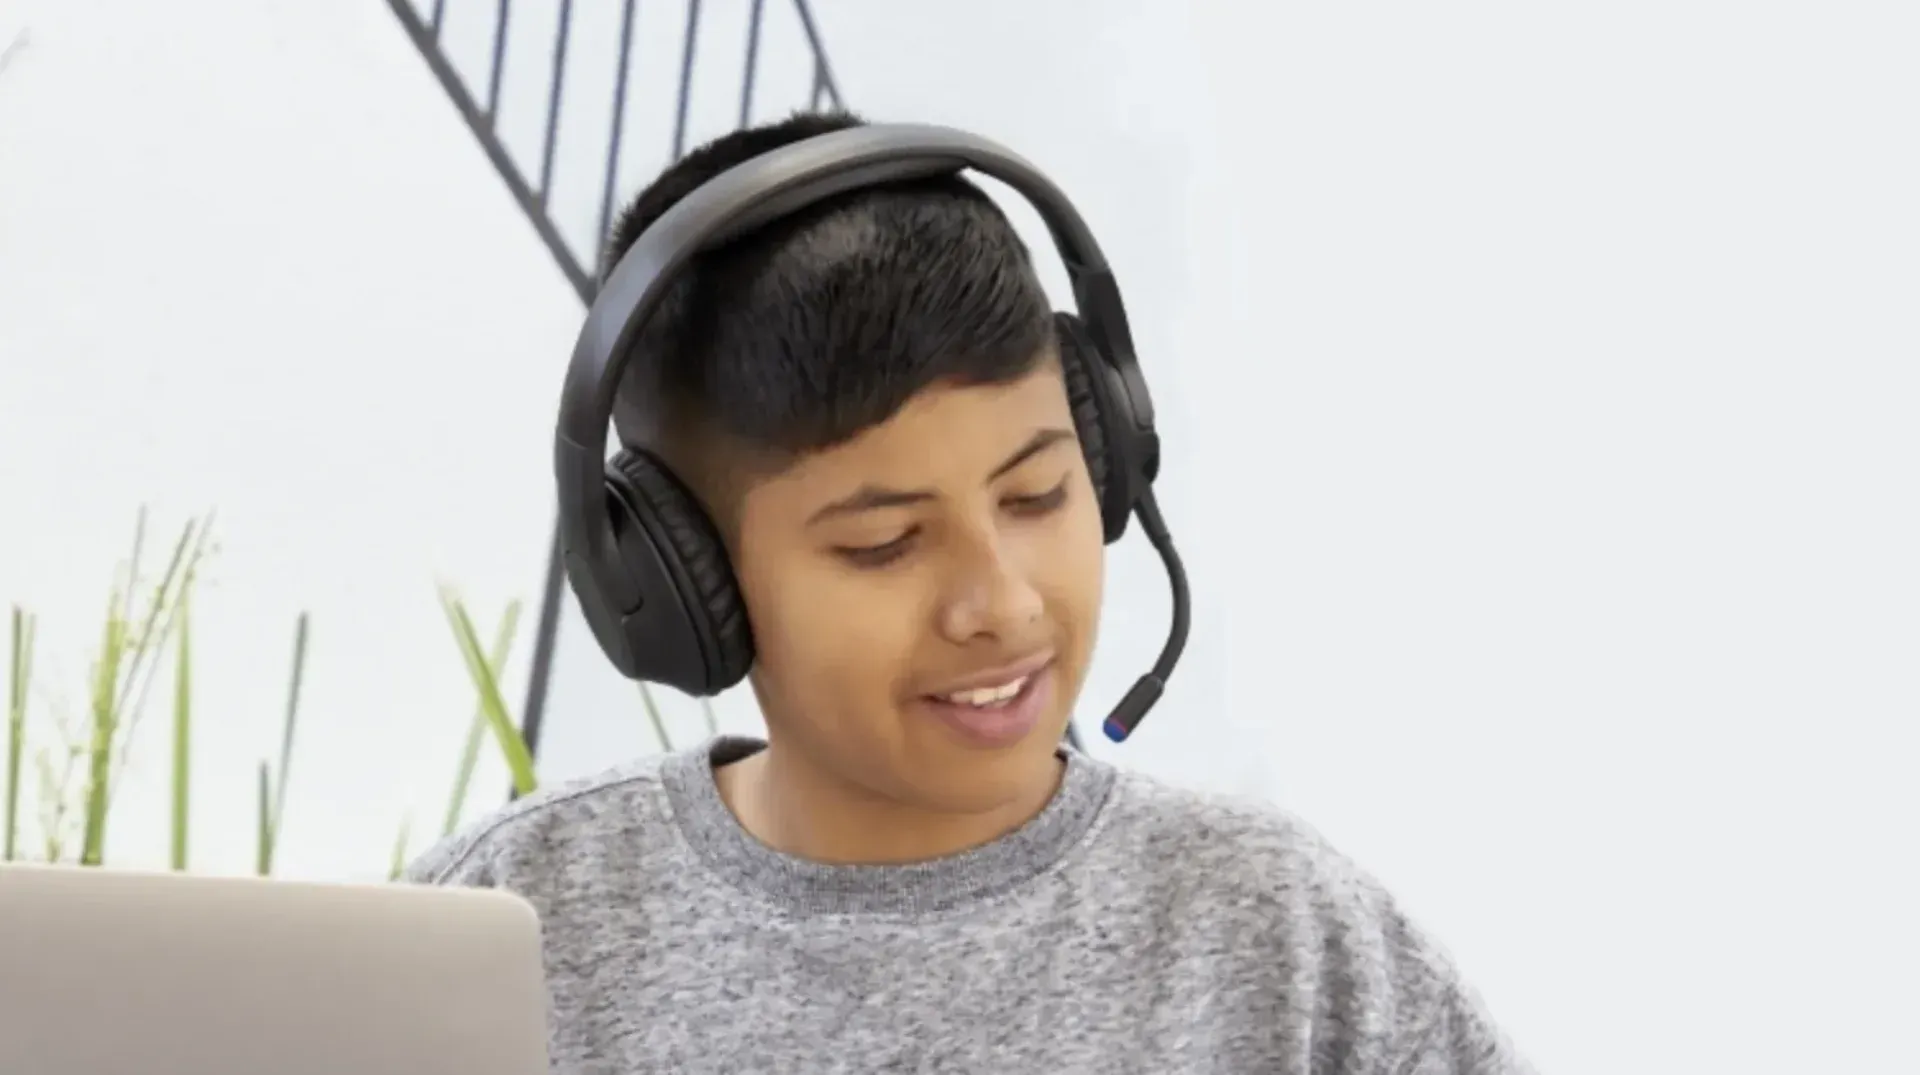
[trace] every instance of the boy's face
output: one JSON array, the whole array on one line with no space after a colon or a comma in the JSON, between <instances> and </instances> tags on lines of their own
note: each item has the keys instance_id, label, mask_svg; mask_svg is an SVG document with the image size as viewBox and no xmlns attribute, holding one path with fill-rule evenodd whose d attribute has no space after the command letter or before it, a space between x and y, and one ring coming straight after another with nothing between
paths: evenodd
<instances>
[{"instance_id":1,"label":"boy's face","mask_svg":"<svg viewBox=\"0 0 1920 1075\"><path fill-rule=\"evenodd\" d=\"M977 387L935 386L919 394L889 421L753 485L738 503L734 564L750 612L758 655L753 680L775 740L823 775L889 800L940 811L987 811L1030 796L1057 775L1054 755L1089 662L1101 603L1104 551L1100 518L1057 364L1048 361L1012 384ZM1011 698L958 690L1002 686Z\"/></svg>"}]
</instances>

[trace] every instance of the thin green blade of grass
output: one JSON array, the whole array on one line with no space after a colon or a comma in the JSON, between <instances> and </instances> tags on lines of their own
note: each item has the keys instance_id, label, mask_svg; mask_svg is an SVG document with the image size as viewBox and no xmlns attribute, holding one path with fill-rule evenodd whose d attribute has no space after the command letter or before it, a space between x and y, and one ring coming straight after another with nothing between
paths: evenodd
<instances>
[{"instance_id":1,"label":"thin green blade of grass","mask_svg":"<svg viewBox=\"0 0 1920 1075\"><path fill-rule=\"evenodd\" d=\"M121 590L109 604L109 642L104 645L91 703L91 720L83 751L87 765L84 787L81 861L83 865L103 865L107 820L129 756L149 688L206 545L207 529L191 521L183 527L160 583L155 588L136 632L130 613L134 606L131 594L139 588L147 519L144 507L137 518L133 548Z\"/></svg>"},{"instance_id":2,"label":"thin green blade of grass","mask_svg":"<svg viewBox=\"0 0 1920 1075\"><path fill-rule=\"evenodd\" d=\"M279 840L289 776L290 762L305 666L309 632L309 615L303 611L297 619L286 706L284 711L278 770L273 769L270 761L264 759L259 762L259 835L256 868L259 876L269 876L272 870Z\"/></svg>"},{"instance_id":3,"label":"thin green blade of grass","mask_svg":"<svg viewBox=\"0 0 1920 1075\"><path fill-rule=\"evenodd\" d=\"M109 788L110 799L126 769L138 726L146 707L148 695L161 662L157 659L177 629L182 601L191 588L207 551L212 515L202 524L189 523L183 530L162 583L154 590L141 635L130 640L131 659L116 706L121 726L119 758Z\"/></svg>"},{"instance_id":4,"label":"thin green blade of grass","mask_svg":"<svg viewBox=\"0 0 1920 1075\"><path fill-rule=\"evenodd\" d=\"M191 697L192 636L189 599L183 594L179 602L176 640L172 735L172 764L170 802L170 867L177 872L187 869L189 851L188 836L192 714Z\"/></svg>"},{"instance_id":5,"label":"thin green blade of grass","mask_svg":"<svg viewBox=\"0 0 1920 1075\"><path fill-rule=\"evenodd\" d=\"M442 829L442 836L449 836L456 830L464 812L472 779L488 724L484 700L478 702L468 729ZM502 673L511 648L521 610L521 603L513 600L507 607L497 631L489 660L489 665L496 682Z\"/></svg>"},{"instance_id":6,"label":"thin green blade of grass","mask_svg":"<svg viewBox=\"0 0 1920 1075\"><path fill-rule=\"evenodd\" d=\"M497 680L488 666L470 619L463 605L451 591L443 587L441 593L442 603L470 676L479 692L486 717L507 764L515 791L522 796L531 793L537 785L531 754L501 695Z\"/></svg>"},{"instance_id":7,"label":"thin green blade of grass","mask_svg":"<svg viewBox=\"0 0 1920 1075\"><path fill-rule=\"evenodd\" d=\"M260 760L257 769L256 805L256 875L263 877L270 876L273 855L271 825L271 780L268 761Z\"/></svg>"},{"instance_id":8,"label":"thin green blade of grass","mask_svg":"<svg viewBox=\"0 0 1920 1075\"><path fill-rule=\"evenodd\" d=\"M0 861L12 861L16 858L19 827L18 806L21 784L20 772L25 748L25 720L32 665L34 618L15 605L11 610L9 694L4 802L4 853Z\"/></svg>"},{"instance_id":9,"label":"thin green blade of grass","mask_svg":"<svg viewBox=\"0 0 1920 1075\"><path fill-rule=\"evenodd\" d=\"M153 599L156 603L165 602L164 614L149 625L148 632L158 631L152 641L154 651L160 651L171 636L177 618L179 597L195 581L198 572L209 551L213 517L211 513L198 526L183 564L176 568L171 566L160 587L155 588ZM157 663L149 663L144 666L126 705L121 708L135 719L144 711L147 694L156 676ZM189 522L188 529L192 530L195 524ZM129 676L130 686L136 677ZM168 600L169 588L172 592L172 599Z\"/></svg>"},{"instance_id":10,"label":"thin green blade of grass","mask_svg":"<svg viewBox=\"0 0 1920 1075\"><path fill-rule=\"evenodd\" d=\"M640 681L638 688L650 723L663 752L670 752L674 749L661 712L648 684Z\"/></svg>"},{"instance_id":11,"label":"thin green blade of grass","mask_svg":"<svg viewBox=\"0 0 1920 1075\"><path fill-rule=\"evenodd\" d=\"M140 674L144 657L158 650L163 642L162 617L172 609L177 599L177 582L183 579L190 555L203 547L203 543L194 541L199 528L193 520L183 527L161 579L154 589L139 631L131 636L134 657L122 681L117 684L112 704L116 713L126 712L136 686L143 687L152 676ZM145 526L145 513L143 508L136 530L136 538L127 581L126 608L132 608L131 591L138 587L139 559ZM132 616L121 617L123 624L131 624Z\"/></svg>"},{"instance_id":12,"label":"thin green blade of grass","mask_svg":"<svg viewBox=\"0 0 1920 1075\"><path fill-rule=\"evenodd\" d=\"M411 815L403 818L391 852L388 879L390 883L401 879L408 863L408 854L410 842Z\"/></svg>"},{"instance_id":13,"label":"thin green blade of grass","mask_svg":"<svg viewBox=\"0 0 1920 1075\"><path fill-rule=\"evenodd\" d=\"M134 598L138 583L138 568L143 559L144 543L148 519L147 506L143 504L137 509L135 531L131 557L129 561L128 576L123 594L122 619L130 623L134 621Z\"/></svg>"},{"instance_id":14,"label":"thin green blade of grass","mask_svg":"<svg viewBox=\"0 0 1920 1075\"><path fill-rule=\"evenodd\" d=\"M41 820L44 860L48 863L59 863L64 848L59 808L64 805L64 800L55 798L51 789L58 787L62 774L56 770L50 751L44 747L35 753L35 763L42 801L41 808Z\"/></svg>"},{"instance_id":15,"label":"thin green blade of grass","mask_svg":"<svg viewBox=\"0 0 1920 1075\"><path fill-rule=\"evenodd\" d=\"M127 647L126 622L119 616L117 596L110 604L92 691L90 731L86 749L87 770L81 862L85 866L100 866L104 860L105 833L113 771L113 748L118 730L117 691Z\"/></svg>"},{"instance_id":16,"label":"thin green blade of grass","mask_svg":"<svg viewBox=\"0 0 1920 1075\"><path fill-rule=\"evenodd\" d=\"M308 648L309 632L309 613L302 611L297 620L290 678L283 722L279 763L273 780L274 798L271 822L271 846L277 846L284 813L290 770L290 763Z\"/></svg>"}]
</instances>

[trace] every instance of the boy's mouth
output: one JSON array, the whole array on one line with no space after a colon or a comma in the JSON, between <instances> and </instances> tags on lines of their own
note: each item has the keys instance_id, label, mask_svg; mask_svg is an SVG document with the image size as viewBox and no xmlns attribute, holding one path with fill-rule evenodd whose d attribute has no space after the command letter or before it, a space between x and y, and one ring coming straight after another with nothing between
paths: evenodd
<instances>
[{"instance_id":1,"label":"boy's mouth","mask_svg":"<svg viewBox=\"0 0 1920 1075\"><path fill-rule=\"evenodd\" d=\"M1000 708L1012 702L1032 680L1032 675L1024 675L1001 685L964 690L933 696L936 700L957 705L966 705L978 708Z\"/></svg>"},{"instance_id":2,"label":"boy's mouth","mask_svg":"<svg viewBox=\"0 0 1920 1075\"><path fill-rule=\"evenodd\" d=\"M1007 747L1022 740L1034 729L1051 705L1055 678L1052 653L994 673L957 688L922 696L919 708L938 719L971 745L989 748Z\"/></svg>"}]
</instances>

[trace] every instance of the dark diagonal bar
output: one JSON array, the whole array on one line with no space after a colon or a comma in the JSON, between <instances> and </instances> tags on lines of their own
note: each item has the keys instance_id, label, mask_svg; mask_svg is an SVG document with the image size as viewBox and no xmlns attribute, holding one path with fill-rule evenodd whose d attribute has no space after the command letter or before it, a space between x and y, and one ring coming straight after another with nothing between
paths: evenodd
<instances>
[{"instance_id":1,"label":"dark diagonal bar","mask_svg":"<svg viewBox=\"0 0 1920 1075\"><path fill-rule=\"evenodd\" d=\"M559 131L559 118L563 92L571 26L572 0L562 0L559 11L557 32L552 52L552 66L541 171L541 178L538 193L543 208L548 204L551 194L554 157Z\"/></svg>"},{"instance_id":2,"label":"dark diagonal bar","mask_svg":"<svg viewBox=\"0 0 1920 1075\"><path fill-rule=\"evenodd\" d=\"M601 201L595 238L600 247L596 253L597 275L603 277L609 266L605 264L607 238L610 233L612 212L614 206L627 99L632 36L635 18L636 0L624 0L612 114Z\"/></svg>"},{"instance_id":3,"label":"dark diagonal bar","mask_svg":"<svg viewBox=\"0 0 1920 1075\"><path fill-rule=\"evenodd\" d=\"M685 34L671 159L677 161L684 153L696 55L698 29L701 12L701 0L688 0L688 15Z\"/></svg>"},{"instance_id":4,"label":"dark diagonal bar","mask_svg":"<svg viewBox=\"0 0 1920 1075\"><path fill-rule=\"evenodd\" d=\"M738 125L744 128L751 123L753 95L755 84L765 0L753 0L751 10L747 43L745 68L740 103Z\"/></svg>"}]
</instances>

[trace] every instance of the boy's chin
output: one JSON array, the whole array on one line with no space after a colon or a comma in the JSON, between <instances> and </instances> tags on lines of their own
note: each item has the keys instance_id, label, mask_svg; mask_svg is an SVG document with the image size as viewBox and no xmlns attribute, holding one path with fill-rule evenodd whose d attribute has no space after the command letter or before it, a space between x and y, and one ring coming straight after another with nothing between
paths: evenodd
<instances>
[{"instance_id":1,"label":"boy's chin","mask_svg":"<svg viewBox=\"0 0 1920 1075\"><path fill-rule=\"evenodd\" d=\"M919 773L907 774L913 796L923 807L952 814L990 814L1026 806L1036 810L1050 800L1059 783L1062 765L1058 755L1065 721L1056 726L1037 727L1017 744L990 751L948 747L940 760L921 764Z\"/></svg>"}]
</instances>

